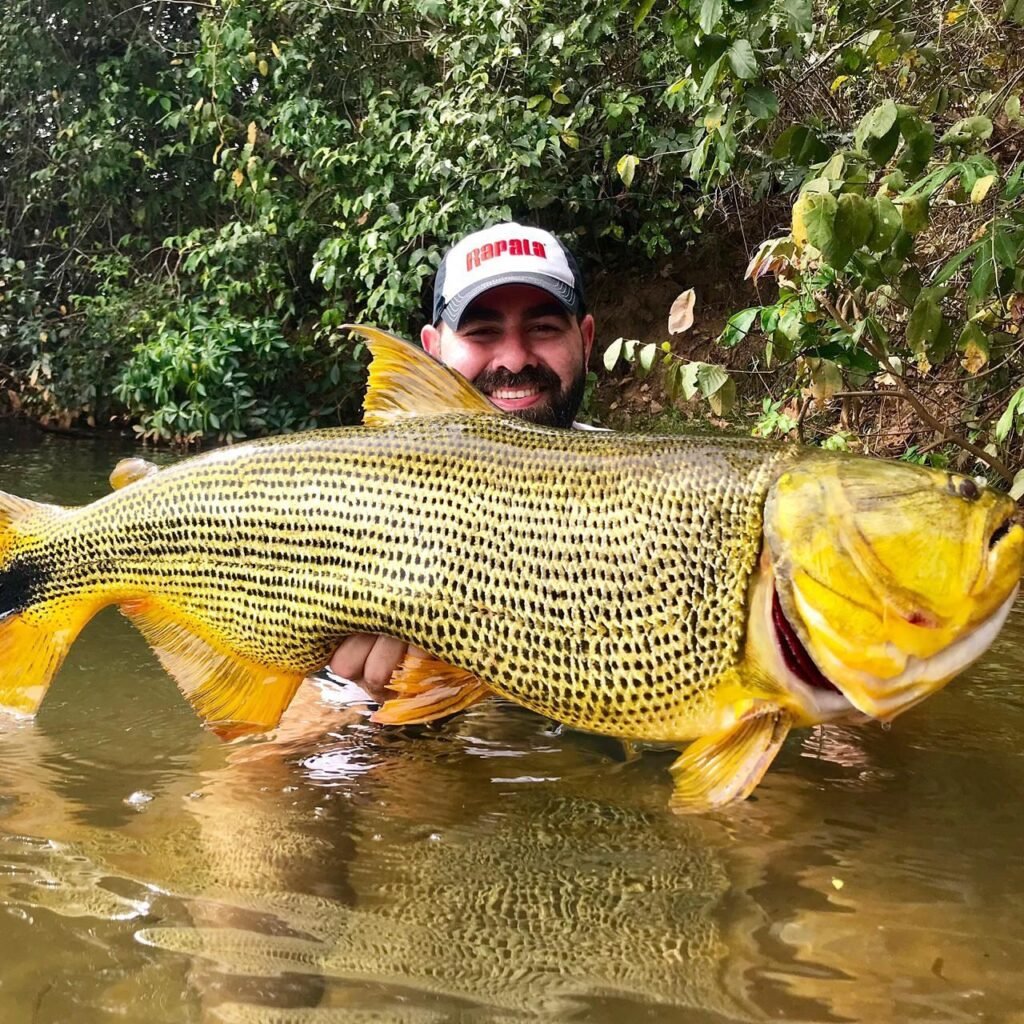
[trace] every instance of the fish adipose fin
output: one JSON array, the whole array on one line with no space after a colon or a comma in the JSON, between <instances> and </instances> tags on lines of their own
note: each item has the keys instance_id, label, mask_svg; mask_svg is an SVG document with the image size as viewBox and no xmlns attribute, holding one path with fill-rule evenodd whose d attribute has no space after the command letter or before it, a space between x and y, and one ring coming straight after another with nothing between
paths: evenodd
<instances>
[{"instance_id":1,"label":"fish adipose fin","mask_svg":"<svg viewBox=\"0 0 1024 1024\"><path fill-rule=\"evenodd\" d=\"M489 695L489 688L469 672L449 665L435 658L409 654L388 684L399 696L386 701L371 717L373 722L392 725L424 723L447 717L465 709Z\"/></svg>"},{"instance_id":2,"label":"fish adipose fin","mask_svg":"<svg viewBox=\"0 0 1024 1024\"><path fill-rule=\"evenodd\" d=\"M44 595L50 578L46 568L20 552L46 524L70 511L57 506L41 504L0 492L0 656L0 706L22 714L34 714L77 635L99 608L97 602L65 597L59 600L47 600Z\"/></svg>"},{"instance_id":3,"label":"fish adipose fin","mask_svg":"<svg viewBox=\"0 0 1024 1024\"><path fill-rule=\"evenodd\" d=\"M109 481L113 490L119 490L158 471L158 467L149 461L136 457L122 459L118 462L109 475Z\"/></svg>"},{"instance_id":4,"label":"fish adipose fin","mask_svg":"<svg viewBox=\"0 0 1024 1024\"><path fill-rule=\"evenodd\" d=\"M140 631L199 716L222 738L227 739L274 728L306 674L254 662L199 635L201 628L184 624L180 612L157 601L139 600L122 603L121 610Z\"/></svg>"},{"instance_id":5,"label":"fish adipose fin","mask_svg":"<svg viewBox=\"0 0 1024 1024\"><path fill-rule=\"evenodd\" d=\"M777 754L792 724L792 719L788 712L770 705L755 709L728 728L697 740L688 746L670 768L675 782L669 808L678 813L701 813L748 796L758 784Z\"/></svg>"},{"instance_id":6,"label":"fish adipose fin","mask_svg":"<svg viewBox=\"0 0 1024 1024\"><path fill-rule=\"evenodd\" d=\"M345 324L345 328L364 337L372 356L364 405L364 424L368 426L385 426L412 417L459 413L498 415L503 414L456 371L444 366L420 348L376 328Z\"/></svg>"}]
</instances>

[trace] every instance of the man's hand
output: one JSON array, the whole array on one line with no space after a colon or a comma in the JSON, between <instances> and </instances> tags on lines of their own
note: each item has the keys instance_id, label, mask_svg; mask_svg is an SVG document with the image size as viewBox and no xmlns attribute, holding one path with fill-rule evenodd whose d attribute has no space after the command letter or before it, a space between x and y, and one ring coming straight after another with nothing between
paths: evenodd
<instances>
[{"instance_id":1,"label":"man's hand","mask_svg":"<svg viewBox=\"0 0 1024 1024\"><path fill-rule=\"evenodd\" d=\"M354 634L344 639L332 657L328 666L331 672L363 687L375 702L382 703L394 695L388 688L388 682L411 648L407 643L388 636L372 634ZM424 655L418 648L412 647L414 652Z\"/></svg>"}]
</instances>

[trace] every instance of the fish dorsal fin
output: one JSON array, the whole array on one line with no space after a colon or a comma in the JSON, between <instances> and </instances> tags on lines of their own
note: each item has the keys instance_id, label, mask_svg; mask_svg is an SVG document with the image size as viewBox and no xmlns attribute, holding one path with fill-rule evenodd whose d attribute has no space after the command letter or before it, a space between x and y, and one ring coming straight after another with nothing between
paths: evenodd
<instances>
[{"instance_id":1,"label":"fish dorsal fin","mask_svg":"<svg viewBox=\"0 0 1024 1024\"><path fill-rule=\"evenodd\" d=\"M411 417L432 416L454 413L501 415L499 411L463 377L412 344L376 328L345 324L345 328L364 337L372 356L366 395L364 399L364 424L371 426L385 426Z\"/></svg>"},{"instance_id":2,"label":"fish dorsal fin","mask_svg":"<svg viewBox=\"0 0 1024 1024\"><path fill-rule=\"evenodd\" d=\"M248 733L267 731L275 726L306 673L257 663L202 636L203 626L196 622L186 621L180 612L155 600L141 599L123 602L119 608L140 631L199 716L221 737L227 739Z\"/></svg>"}]
</instances>

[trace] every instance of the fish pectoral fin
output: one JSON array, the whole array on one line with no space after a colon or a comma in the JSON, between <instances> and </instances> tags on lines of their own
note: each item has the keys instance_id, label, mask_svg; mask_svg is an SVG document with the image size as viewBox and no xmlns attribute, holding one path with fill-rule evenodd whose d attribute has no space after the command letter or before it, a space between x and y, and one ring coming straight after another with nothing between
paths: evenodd
<instances>
[{"instance_id":1,"label":"fish pectoral fin","mask_svg":"<svg viewBox=\"0 0 1024 1024\"><path fill-rule=\"evenodd\" d=\"M305 676L304 672L255 662L200 634L201 626L187 621L175 608L153 600L122 602L121 611L141 632L195 711L222 738L227 739L274 728Z\"/></svg>"},{"instance_id":2,"label":"fish pectoral fin","mask_svg":"<svg viewBox=\"0 0 1024 1024\"><path fill-rule=\"evenodd\" d=\"M766 705L752 710L727 729L696 740L688 746L670 768L675 782L669 808L678 813L700 813L747 797L758 784L776 756L792 725L792 718L789 713L773 705Z\"/></svg>"},{"instance_id":3,"label":"fish pectoral fin","mask_svg":"<svg viewBox=\"0 0 1024 1024\"><path fill-rule=\"evenodd\" d=\"M370 717L376 723L391 725L423 723L450 716L485 698L492 691L473 674L434 658L411 654L404 661L387 685L399 695L388 700Z\"/></svg>"}]
</instances>

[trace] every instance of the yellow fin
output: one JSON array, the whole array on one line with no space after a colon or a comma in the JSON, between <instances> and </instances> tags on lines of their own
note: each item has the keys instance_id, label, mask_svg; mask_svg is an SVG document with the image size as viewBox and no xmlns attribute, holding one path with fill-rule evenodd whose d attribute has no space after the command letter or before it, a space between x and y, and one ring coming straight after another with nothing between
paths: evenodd
<instances>
[{"instance_id":1,"label":"yellow fin","mask_svg":"<svg viewBox=\"0 0 1024 1024\"><path fill-rule=\"evenodd\" d=\"M747 797L758 784L777 754L792 724L790 714L770 704L754 710L726 729L697 740L691 744L670 767L675 782L669 808L678 813L700 813Z\"/></svg>"},{"instance_id":2,"label":"yellow fin","mask_svg":"<svg viewBox=\"0 0 1024 1024\"><path fill-rule=\"evenodd\" d=\"M503 415L460 374L438 362L420 348L376 328L345 324L344 328L364 337L372 356L364 405L364 423L369 426L384 426L409 417L437 415L458 412L497 415Z\"/></svg>"},{"instance_id":3,"label":"yellow fin","mask_svg":"<svg viewBox=\"0 0 1024 1024\"><path fill-rule=\"evenodd\" d=\"M371 717L373 722L390 725L424 723L452 715L483 699L490 693L489 688L469 672L449 665L435 658L409 654L388 684L399 696L386 701Z\"/></svg>"},{"instance_id":4,"label":"yellow fin","mask_svg":"<svg viewBox=\"0 0 1024 1024\"><path fill-rule=\"evenodd\" d=\"M303 672L257 663L199 636L199 626L191 628L173 608L151 600L123 602L120 609L142 633L196 712L220 737L229 738L248 733L265 731L275 726L305 676Z\"/></svg>"},{"instance_id":5,"label":"yellow fin","mask_svg":"<svg viewBox=\"0 0 1024 1024\"><path fill-rule=\"evenodd\" d=\"M20 613L13 613L0 620L0 707L30 716L35 713L46 691L64 660L71 645L85 624L99 610L97 605L83 601L76 604L35 605Z\"/></svg>"},{"instance_id":6,"label":"yellow fin","mask_svg":"<svg viewBox=\"0 0 1024 1024\"><path fill-rule=\"evenodd\" d=\"M121 459L116 465L109 475L109 481L113 490L118 490L138 480L146 477L158 471L158 466L148 461L138 457Z\"/></svg>"}]
</instances>

